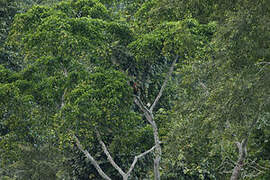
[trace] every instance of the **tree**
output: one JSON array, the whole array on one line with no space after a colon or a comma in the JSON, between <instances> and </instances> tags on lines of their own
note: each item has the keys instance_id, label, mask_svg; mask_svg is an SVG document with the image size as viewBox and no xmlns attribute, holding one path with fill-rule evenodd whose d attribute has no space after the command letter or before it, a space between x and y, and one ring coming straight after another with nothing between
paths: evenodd
<instances>
[{"instance_id":1,"label":"tree","mask_svg":"<svg viewBox=\"0 0 270 180\"><path fill-rule=\"evenodd\" d=\"M0 175L6 178L39 179L75 178L82 179L121 179L141 179L146 177L150 179L211 179L268 178L269 154L269 74L269 5L268 1L250 2L245 0L225 2L221 6L219 1L193 0L186 2L180 0L170 1L165 0L109 1L84 0L48 1L32 1L2 1L1 12L5 12L1 18L1 42L6 43L1 52L0 81L0 116L1 167ZM136 84L135 94L131 87ZM31 153L32 159L24 158Z\"/></svg>"},{"instance_id":2,"label":"tree","mask_svg":"<svg viewBox=\"0 0 270 180\"><path fill-rule=\"evenodd\" d=\"M118 115L112 108L117 106L117 102L130 102L128 97L132 98L130 88L127 83L129 80L125 78L120 72L113 70L108 74L103 70L99 71L96 66L102 66L108 68L116 66L110 62L110 44L115 41L120 41L123 45L129 41L129 32L124 24L111 21L105 7L100 3L89 1L70 1L54 5L52 8L45 6L35 6L27 12L16 17L10 36L10 45L20 47L20 52L24 59L22 63L23 69L22 73L23 79L28 81L32 85L29 92L44 112L51 112L47 115L48 121L46 125L40 122L41 128L47 127L48 133L52 130L54 126L58 126L61 120L56 118L54 121L53 117L61 117L61 111L70 107L67 103L68 100L75 104L74 99L67 99L72 95L76 94L77 90L84 87L84 83L88 82L92 85L97 82L94 90L90 85L90 94L95 92L92 97L98 97L101 92L100 88L104 88L104 96L96 102L96 108L101 107L107 108L105 112L113 122L107 124L116 126L122 124L117 122L119 117L126 118L131 109L129 104L122 103L121 108ZM101 113L100 116L95 116L94 121L100 120L103 111L92 111L92 113ZM107 77L107 82L111 86L104 86L107 84L98 84L98 80L104 81ZM137 118L133 112L131 122L124 122L128 124L131 130L132 118ZM104 123L103 131L110 130ZM59 139L62 144L61 138L64 139L69 134L65 134ZM107 101L111 103L111 107L105 106ZM115 88L111 93L109 89L113 87ZM112 99L115 92L116 98ZM86 133L91 134L91 129ZM48 136L54 137L55 133ZM116 79L109 77L114 75ZM91 77L89 82L87 76ZM85 9L81 13L80 9ZM117 86L121 85L123 89ZM71 123L69 126L75 125ZM91 112L92 109L87 109ZM85 138L89 137L86 134ZM62 122L65 122L63 118ZM103 18L103 20L98 19Z\"/></svg>"},{"instance_id":3,"label":"tree","mask_svg":"<svg viewBox=\"0 0 270 180\"><path fill-rule=\"evenodd\" d=\"M220 178L225 176L228 178L237 179L240 177L255 177L260 178L267 177L267 161L255 152L258 147L253 149L255 141L254 135L261 125L259 123L267 113L269 104L266 96L269 79L265 77L270 72L265 62L263 68L260 62L269 59L266 50L265 42L268 42L266 27L260 21L266 23L265 18L269 16L267 12L265 2L251 9L253 3L248 3L243 6L242 2L235 6L235 12L228 13L229 18L225 18L225 23L218 26L218 31L212 40L210 48L205 52L193 57L194 61L179 70L182 77L182 81L179 95L181 98L175 108L176 113L172 116L176 119L173 130L170 134L172 142L166 149L170 159L175 158L174 169L179 169L178 173L184 172L185 174L201 176L201 178L209 177L214 178ZM256 38L256 34L259 34L264 39ZM176 140L180 141L178 144L172 143ZM175 149L181 149L181 151L175 151ZM253 26L260 27L254 29ZM263 142L260 147L264 147ZM269 128L265 127L264 131Z\"/></svg>"}]
</instances>

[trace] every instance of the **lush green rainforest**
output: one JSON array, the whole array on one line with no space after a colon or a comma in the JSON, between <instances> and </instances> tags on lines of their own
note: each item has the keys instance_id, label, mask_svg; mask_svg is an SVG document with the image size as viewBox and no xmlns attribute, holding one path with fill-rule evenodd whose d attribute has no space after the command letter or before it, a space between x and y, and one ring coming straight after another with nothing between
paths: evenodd
<instances>
[{"instance_id":1,"label":"lush green rainforest","mask_svg":"<svg viewBox=\"0 0 270 180\"><path fill-rule=\"evenodd\" d=\"M230 1L208 0L27 0L0 0L0 180L7 180L129 180L143 179L168 180L241 180L270 180L270 0L234 0Z\"/></svg>"}]
</instances>

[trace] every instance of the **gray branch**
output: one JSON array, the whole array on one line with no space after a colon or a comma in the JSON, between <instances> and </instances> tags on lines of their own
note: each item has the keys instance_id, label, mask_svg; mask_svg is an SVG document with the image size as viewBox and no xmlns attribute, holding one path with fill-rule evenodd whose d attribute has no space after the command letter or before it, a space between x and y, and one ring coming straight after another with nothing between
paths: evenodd
<instances>
[{"instance_id":1,"label":"gray branch","mask_svg":"<svg viewBox=\"0 0 270 180\"><path fill-rule=\"evenodd\" d=\"M151 152L156 148L156 145L154 146L150 149L134 157L133 163L132 164L127 173L129 176L131 172L134 168L135 166L135 163L136 165L138 159L141 158Z\"/></svg>"},{"instance_id":2,"label":"gray branch","mask_svg":"<svg viewBox=\"0 0 270 180\"><path fill-rule=\"evenodd\" d=\"M111 156L105 144L102 140L99 132L96 129L96 135L97 133L98 140L101 145L103 150L107 157L107 158L113 167L122 175L123 179L123 180L127 180L135 166L139 158L141 158L151 152L157 147L155 146L154 146L150 149L134 157L134 160L127 173L124 172L115 162Z\"/></svg>"},{"instance_id":3,"label":"gray branch","mask_svg":"<svg viewBox=\"0 0 270 180\"><path fill-rule=\"evenodd\" d=\"M103 171L97 162L91 155L87 150L84 150L80 142L76 136L74 134L74 138L76 142L77 147L80 149L91 162L94 166L100 175L106 180L110 180L112 179L108 177Z\"/></svg>"},{"instance_id":4,"label":"gray branch","mask_svg":"<svg viewBox=\"0 0 270 180\"><path fill-rule=\"evenodd\" d=\"M152 112L158 102L161 97L166 86L169 79L170 78L173 71L175 65L179 57L178 55L177 55L171 66L164 82L163 83L159 92L155 99L155 100L150 108L150 112Z\"/></svg>"},{"instance_id":5,"label":"gray branch","mask_svg":"<svg viewBox=\"0 0 270 180\"><path fill-rule=\"evenodd\" d=\"M139 97L140 96L135 96L134 102L135 100L135 102L144 114L146 118L151 125L152 126L155 144L155 149L154 168L154 172L155 180L160 180L160 169L159 171L160 165L161 155L162 153L159 139L158 128L154 119L153 110L157 104L160 99L167 84L171 76L175 65L179 57L178 55L177 55L170 68L165 80L162 85L159 91L159 92L149 110L144 104Z\"/></svg>"},{"instance_id":6,"label":"gray branch","mask_svg":"<svg viewBox=\"0 0 270 180\"><path fill-rule=\"evenodd\" d=\"M257 64L263 64L270 65L270 62L260 62Z\"/></svg>"},{"instance_id":7,"label":"gray branch","mask_svg":"<svg viewBox=\"0 0 270 180\"><path fill-rule=\"evenodd\" d=\"M143 103L139 97L140 96L135 96L135 99L134 100L137 105L138 105L142 112L144 112L144 114L149 123L153 126L154 126L153 117L154 119L153 114L154 113L150 112L150 111Z\"/></svg>"},{"instance_id":8,"label":"gray branch","mask_svg":"<svg viewBox=\"0 0 270 180\"><path fill-rule=\"evenodd\" d=\"M248 138L244 138L246 139L243 139L241 143L240 142L236 142L236 145L238 149L239 153L238 159L236 164L233 170L232 177L231 175L231 180L238 180L240 175L241 170L244 164L244 161L247 155L246 147Z\"/></svg>"},{"instance_id":9,"label":"gray branch","mask_svg":"<svg viewBox=\"0 0 270 180\"><path fill-rule=\"evenodd\" d=\"M106 146L102 140L99 132L96 130L96 132L98 140L101 145L103 150L106 155L108 160L115 169L123 176L127 175L126 174L115 162L111 156Z\"/></svg>"}]
</instances>

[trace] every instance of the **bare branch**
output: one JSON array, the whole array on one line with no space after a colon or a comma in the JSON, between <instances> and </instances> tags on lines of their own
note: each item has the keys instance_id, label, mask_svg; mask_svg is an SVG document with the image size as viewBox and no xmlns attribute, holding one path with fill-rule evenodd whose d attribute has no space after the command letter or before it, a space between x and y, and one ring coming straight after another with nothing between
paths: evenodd
<instances>
[{"instance_id":1,"label":"bare branch","mask_svg":"<svg viewBox=\"0 0 270 180\"><path fill-rule=\"evenodd\" d=\"M135 102L144 113L145 116L149 123L151 124L153 131L155 143L156 148L154 148L156 152L155 154L154 163L154 172L155 180L160 180L160 171L159 169L160 165L161 153L162 153L159 139L158 130L156 123L154 119L153 110L160 99L166 86L173 71L173 69L179 57L178 55L177 55L171 66L167 75L159 91L159 92L149 110L143 103L139 97L140 96L135 96L134 102L135 100ZM136 156L134 162L135 164L136 162Z\"/></svg>"},{"instance_id":2,"label":"bare branch","mask_svg":"<svg viewBox=\"0 0 270 180\"><path fill-rule=\"evenodd\" d=\"M133 169L134 169L135 165L136 164L138 159L144 156L153 151L156 147L156 145L154 146L150 149L134 157L134 158L133 162L128 171L127 173L128 177Z\"/></svg>"},{"instance_id":3,"label":"bare branch","mask_svg":"<svg viewBox=\"0 0 270 180\"><path fill-rule=\"evenodd\" d=\"M144 113L149 114L151 113L141 100L139 96L135 96L135 102L140 108Z\"/></svg>"},{"instance_id":4,"label":"bare branch","mask_svg":"<svg viewBox=\"0 0 270 180\"><path fill-rule=\"evenodd\" d=\"M107 149L106 145L104 143L101 138L100 134L96 129L96 132L98 140L101 145L103 150L106 155L108 160L111 164L122 176L126 176L126 174L115 162L111 156L108 150Z\"/></svg>"},{"instance_id":5,"label":"bare branch","mask_svg":"<svg viewBox=\"0 0 270 180\"><path fill-rule=\"evenodd\" d=\"M254 119L250 125L250 126L247 132L245 138L242 140L241 144L240 142L236 142L237 147L239 152L238 155L238 159L236 164L233 170L232 177L231 175L231 180L237 180L239 178L241 169L244 165L244 160L246 159L247 155L247 143L250 136L257 122L257 119Z\"/></svg>"},{"instance_id":6,"label":"bare branch","mask_svg":"<svg viewBox=\"0 0 270 180\"><path fill-rule=\"evenodd\" d=\"M257 64L263 64L270 65L270 62L260 62Z\"/></svg>"},{"instance_id":7,"label":"bare branch","mask_svg":"<svg viewBox=\"0 0 270 180\"><path fill-rule=\"evenodd\" d=\"M166 86L169 79L170 78L173 71L173 69L179 57L178 55L177 55L170 68L166 78L162 85L160 90L158 94L159 95L157 95L155 100L150 108L150 112L152 112L158 102L161 97Z\"/></svg>"},{"instance_id":8,"label":"bare branch","mask_svg":"<svg viewBox=\"0 0 270 180\"><path fill-rule=\"evenodd\" d=\"M80 149L91 162L94 166L98 172L103 178L107 180L111 180L112 179L108 177L103 171L97 162L91 155L87 150L84 150L80 142L76 136L74 134L74 138L76 142L77 147Z\"/></svg>"},{"instance_id":9,"label":"bare branch","mask_svg":"<svg viewBox=\"0 0 270 180\"><path fill-rule=\"evenodd\" d=\"M205 91L205 92L208 97L209 93L208 88L207 87L204 83L200 81L199 83Z\"/></svg>"},{"instance_id":10,"label":"bare branch","mask_svg":"<svg viewBox=\"0 0 270 180\"><path fill-rule=\"evenodd\" d=\"M60 109L62 109L64 107L65 103L65 98L67 90L67 88L65 88L61 98L61 104ZM65 68L63 68L64 74L63 72L65 78L66 76L67 78L68 74L67 69Z\"/></svg>"},{"instance_id":11,"label":"bare branch","mask_svg":"<svg viewBox=\"0 0 270 180\"><path fill-rule=\"evenodd\" d=\"M247 139L248 139L250 135L258 121L258 120L256 117L252 122L247 133L246 138Z\"/></svg>"},{"instance_id":12,"label":"bare branch","mask_svg":"<svg viewBox=\"0 0 270 180\"><path fill-rule=\"evenodd\" d=\"M63 95L62 93L61 101L61 105L60 109L62 109L65 105L65 95L66 97L67 88L65 88L64 91Z\"/></svg>"},{"instance_id":13,"label":"bare branch","mask_svg":"<svg viewBox=\"0 0 270 180\"><path fill-rule=\"evenodd\" d=\"M135 96L134 102L135 100L135 102L144 113L145 116L150 124L153 126L153 115L151 111L150 113L150 110L144 105L139 96Z\"/></svg>"},{"instance_id":14,"label":"bare branch","mask_svg":"<svg viewBox=\"0 0 270 180\"><path fill-rule=\"evenodd\" d=\"M244 161L247 155L246 147L248 139L248 137L247 137L243 139L241 143L240 142L236 142L236 144L238 148L239 153L237 162L233 170L232 177L231 175L231 180L237 180L239 178L241 170L244 164Z\"/></svg>"},{"instance_id":15,"label":"bare branch","mask_svg":"<svg viewBox=\"0 0 270 180\"><path fill-rule=\"evenodd\" d=\"M67 77L68 75L67 69L65 67L64 69L64 76Z\"/></svg>"},{"instance_id":16,"label":"bare branch","mask_svg":"<svg viewBox=\"0 0 270 180\"><path fill-rule=\"evenodd\" d=\"M235 142L236 145L240 154L241 151L241 143L239 142Z\"/></svg>"}]
</instances>

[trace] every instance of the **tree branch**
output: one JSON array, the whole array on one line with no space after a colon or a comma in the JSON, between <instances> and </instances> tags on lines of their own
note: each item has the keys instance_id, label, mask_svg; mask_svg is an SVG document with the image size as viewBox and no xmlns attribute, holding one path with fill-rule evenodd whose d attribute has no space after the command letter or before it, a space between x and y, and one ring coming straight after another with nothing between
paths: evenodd
<instances>
[{"instance_id":1,"label":"tree branch","mask_svg":"<svg viewBox=\"0 0 270 180\"><path fill-rule=\"evenodd\" d=\"M150 108L150 112L152 112L158 102L161 97L166 86L169 79L170 78L173 71L173 69L179 57L178 55L177 55L170 68L166 78L162 85L160 90L155 100Z\"/></svg>"},{"instance_id":2,"label":"tree branch","mask_svg":"<svg viewBox=\"0 0 270 180\"><path fill-rule=\"evenodd\" d=\"M250 136L257 122L257 118L255 118L250 125L250 126L247 132L245 138L242 140L241 144L240 142L236 142L236 145L238 149L239 153L237 162L233 170L232 177L231 175L231 180L237 180L239 178L240 174L240 172L244 164L244 160L246 159L247 155L247 143Z\"/></svg>"},{"instance_id":3,"label":"tree branch","mask_svg":"<svg viewBox=\"0 0 270 180\"><path fill-rule=\"evenodd\" d=\"M60 109L62 109L65 105L65 95L66 97L67 88L65 88L64 91L63 95L62 93L61 101L61 105Z\"/></svg>"},{"instance_id":4,"label":"tree branch","mask_svg":"<svg viewBox=\"0 0 270 180\"><path fill-rule=\"evenodd\" d=\"M244 164L244 161L247 155L246 147L248 139L248 137L247 137L243 139L241 143L240 142L236 142L236 145L238 149L239 153L237 162L234 168L232 173L231 180L237 180L240 176L241 170Z\"/></svg>"},{"instance_id":5,"label":"tree branch","mask_svg":"<svg viewBox=\"0 0 270 180\"><path fill-rule=\"evenodd\" d=\"M66 89L65 87L64 92L62 95L61 100L61 104L60 109L62 109L64 107L65 103L65 96L67 91L67 87ZM64 73L63 73L66 78L67 78L68 74L67 69L65 68L63 68Z\"/></svg>"},{"instance_id":6,"label":"tree branch","mask_svg":"<svg viewBox=\"0 0 270 180\"><path fill-rule=\"evenodd\" d=\"M174 67L179 57L178 55L177 55L171 66L167 75L161 87L159 92L149 110L143 103L139 97L140 96L135 96L134 102L135 100L135 102L144 113L145 116L148 121L151 125L153 130L154 138L155 142L156 150L154 161L154 172L155 180L160 180L160 171L159 169L160 165L161 153L162 153L159 139L158 130L156 123L154 119L153 110L160 99L167 84L172 74L173 70ZM135 163L137 162L135 161L134 161Z\"/></svg>"},{"instance_id":7,"label":"tree branch","mask_svg":"<svg viewBox=\"0 0 270 180\"><path fill-rule=\"evenodd\" d=\"M149 114L151 113L149 110L144 104L141 100L139 96L135 96L135 102L140 108L144 113Z\"/></svg>"},{"instance_id":8,"label":"tree branch","mask_svg":"<svg viewBox=\"0 0 270 180\"><path fill-rule=\"evenodd\" d=\"M122 176L126 176L126 174L115 162L111 156L109 152L110 151L108 151L106 146L102 140L99 132L98 131L97 129L96 132L99 143L101 144L103 150L106 155L108 160L111 164Z\"/></svg>"},{"instance_id":9,"label":"tree branch","mask_svg":"<svg viewBox=\"0 0 270 180\"><path fill-rule=\"evenodd\" d=\"M136 164L138 159L144 156L153 151L156 147L156 145L154 146L150 149L134 157L134 158L133 162L128 171L127 173L128 177L133 169L134 169L135 165Z\"/></svg>"},{"instance_id":10,"label":"tree branch","mask_svg":"<svg viewBox=\"0 0 270 180\"><path fill-rule=\"evenodd\" d=\"M270 65L270 62L260 62L257 64L263 64Z\"/></svg>"},{"instance_id":11,"label":"tree branch","mask_svg":"<svg viewBox=\"0 0 270 180\"><path fill-rule=\"evenodd\" d=\"M135 96L134 102L135 100L135 102L144 113L146 118L147 118L148 122L153 126L153 115L151 111L150 113L150 111L143 103L139 97L140 96Z\"/></svg>"},{"instance_id":12,"label":"tree branch","mask_svg":"<svg viewBox=\"0 0 270 180\"><path fill-rule=\"evenodd\" d=\"M108 177L103 171L97 162L91 155L87 150L84 150L80 142L76 136L74 134L74 138L77 146L85 155L91 162L94 166L98 172L103 178L107 180L111 180L112 179Z\"/></svg>"},{"instance_id":13,"label":"tree branch","mask_svg":"<svg viewBox=\"0 0 270 180\"><path fill-rule=\"evenodd\" d=\"M138 160L139 159L151 152L155 149L157 145L154 146L150 149L134 157L133 163L131 165L127 173L124 172L115 162L111 156L104 142L102 141L101 136L98 130L96 130L97 137L99 142L101 145L103 150L106 155L108 160L111 164L122 176L124 180L127 180L135 166ZM87 150L84 150L84 149L77 137L74 134L74 138L77 146L85 155L91 162L94 166L100 175L106 180L111 180L103 171L100 167L96 160L95 160Z\"/></svg>"}]
</instances>

